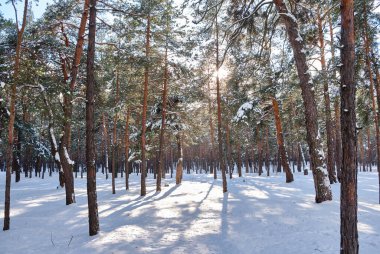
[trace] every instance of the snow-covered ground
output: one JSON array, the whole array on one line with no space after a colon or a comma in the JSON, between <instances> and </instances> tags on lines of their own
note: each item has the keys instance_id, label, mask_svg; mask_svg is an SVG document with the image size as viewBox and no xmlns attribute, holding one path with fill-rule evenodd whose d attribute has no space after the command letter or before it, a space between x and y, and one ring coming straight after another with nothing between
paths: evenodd
<instances>
[{"instance_id":1,"label":"snow-covered ground","mask_svg":"<svg viewBox=\"0 0 380 254\"><path fill-rule=\"evenodd\" d=\"M228 181L229 194L222 194L221 180L214 181L210 175L184 175L183 183L177 187L172 178L164 181L169 184L161 193L155 193L154 180L149 175L147 196L143 197L139 195L139 177L131 175L131 184L129 192L124 190L124 178L117 178L117 191L115 195L111 195L111 180L98 173L97 183L100 226L100 233L93 237L88 237L86 179L75 178L76 198L77 203L69 206L65 205L64 189L57 189L57 175L43 180L38 178L24 179L19 183L12 182L11 200L11 230L4 232L0 230L0 253L80 253L232 253L279 253L283 254L306 253L339 253L339 184L333 184L333 201L320 204L314 204L314 189L311 176L295 175L295 182L286 185L283 174L269 177L252 175ZM380 206L377 202L378 198L377 173L359 173L359 231L360 253L365 254L379 253L380 245ZM0 223L2 227L3 218L5 173L0 173Z\"/></svg>"}]
</instances>

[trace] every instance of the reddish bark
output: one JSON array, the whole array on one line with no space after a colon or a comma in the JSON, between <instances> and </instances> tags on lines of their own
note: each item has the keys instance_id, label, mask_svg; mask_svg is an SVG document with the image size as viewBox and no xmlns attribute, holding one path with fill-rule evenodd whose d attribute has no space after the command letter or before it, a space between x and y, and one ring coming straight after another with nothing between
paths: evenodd
<instances>
[{"instance_id":1,"label":"reddish bark","mask_svg":"<svg viewBox=\"0 0 380 254\"><path fill-rule=\"evenodd\" d=\"M305 54L304 43L299 33L299 30L296 18L289 12L283 0L274 0L277 9L284 21L289 40L292 47L301 89L301 93L303 100L305 111L305 119L307 134L307 141L309 148L311 167L312 170L316 195L315 199L317 203L332 199L332 196L330 186L324 179L328 176L325 172L325 164L324 166L325 159L322 152L322 146L319 134L317 118L317 110L314 93L312 87L313 87L310 80L310 76Z\"/></svg>"},{"instance_id":2,"label":"reddish bark","mask_svg":"<svg viewBox=\"0 0 380 254\"><path fill-rule=\"evenodd\" d=\"M276 130L277 138L277 142L279 149L279 155L281 158L281 164L286 174L286 182L289 183L295 180L294 179L294 178L288 163L288 160L285 147L283 135L282 130L282 126L281 119L279 113L279 108L277 100L274 98L272 98L272 103L274 114Z\"/></svg>"},{"instance_id":3,"label":"reddish bark","mask_svg":"<svg viewBox=\"0 0 380 254\"><path fill-rule=\"evenodd\" d=\"M142 127L141 138L141 173L141 196L145 196L146 194L146 179L145 181L146 175L146 153L145 149L146 139L145 134L146 136L146 124L147 106L148 94L149 72L149 67L147 63L145 64L144 79L143 104L142 119L141 123ZM146 41L146 50L145 55L148 61L150 49L150 17L148 14L147 18Z\"/></svg>"},{"instance_id":4,"label":"reddish bark","mask_svg":"<svg viewBox=\"0 0 380 254\"><path fill-rule=\"evenodd\" d=\"M13 154L14 131L15 115L15 111L17 88L18 79L20 66L21 52L21 46L26 25L27 19L28 4L28 0L25 0L24 5L23 18L21 28L18 27L18 21L16 18L17 33L16 52L14 70L13 77L13 81L11 87L10 111L9 115L8 130L8 144L6 152L6 175L4 207L4 221L3 230L9 230L10 226L10 199L11 177ZM12 1L13 6L15 1ZM17 18L17 12L16 15Z\"/></svg>"},{"instance_id":5,"label":"reddish bark","mask_svg":"<svg viewBox=\"0 0 380 254\"><path fill-rule=\"evenodd\" d=\"M342 46L341 51L341 61L342 65L340 69L341 77L341 111L342 151L343 157L341 175L341 196L340 200L341 224L340 229L341 235L340 254L357 254L359 250L357 222L357 173L356 162L357 158L356 141L357 137L356 130L355 95L356 90L355 81L355 50L354 17L354 0L341 0L341 42Z\"/></svg>"},{"instance_id":6,"label":"reddish bark","mask_svg":"<svg viewBox=\"0 0 380 254\"><path fill-rule=\"evenodd\" d=\"M87 178L87 188L89 227L89 236L95 235L98 233L99 227L96 186L95 151L94 134L95 132L94 127L95 89L94 60L95 62L95 44L96 22L96 0L91 0L88 43L87 66L87 75L86 98L86 156Z\"/></svg>"}]
</instances>

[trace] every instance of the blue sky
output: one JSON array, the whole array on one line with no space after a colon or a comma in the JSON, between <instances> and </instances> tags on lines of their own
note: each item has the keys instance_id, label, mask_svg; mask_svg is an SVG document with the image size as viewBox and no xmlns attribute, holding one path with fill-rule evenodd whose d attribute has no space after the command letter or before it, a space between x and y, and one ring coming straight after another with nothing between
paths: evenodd
<instances>
[{"instance_id":1,"label":"blue sky","mask_svg":"<svg viewBox=\"0 0 380 254\"><path fill-rule=\"evenodd\" d=\"M47 3L51 3L54 1L52 0L29 0L30 3L31 1L32 6L32 10L35 18L37 18L41 17L46 8ZM15 19L15 15L13 7L11 3L6 4L7 0L0 0L0 11L4 16L5 18L14 20ZM16 0L16 5L18 12L19 18L22 14L24 2L25 1Z\"/></svg>"}]
</instances>

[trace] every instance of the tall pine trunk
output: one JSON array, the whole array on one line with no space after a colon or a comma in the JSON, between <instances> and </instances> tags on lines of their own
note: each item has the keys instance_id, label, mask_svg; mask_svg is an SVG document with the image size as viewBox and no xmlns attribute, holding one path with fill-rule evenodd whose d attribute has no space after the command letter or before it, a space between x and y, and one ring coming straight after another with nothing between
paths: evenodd
<instances>
[{"instance_id":1,"label":"tall pine trunk","mask_svg":"<svg viewBox=\"0 0 380 254\"><path fill-rule=\"evenodd\" d=\"M116 89L115 108L114 122L113 131L112 153L112 194L115 194L115 178L117 178L117 162L116 160L118 159L117 152L118 148L117 141L117 124L118 118L117 107L119 99L119 73L117 69L116 71Z\"/></svg>"},{"instance_id":2,"label":"tall pine trunk","mask_svg":"<svg viewBox=\"0 0 380 254\"><path fill-rule=\"evenodd\" d=\"M167 96L168 72L168 38L166 38L165 55L164 62L165 60L164 67L164 80L163 84L162 101L162 112L161 127L159 141L158 171L156 185L156 190L157 192L161 191L161 181L162 177L165 173L163 169L164 169L164 151L163 153L164 146L165 124L166 118Z\"/></svg>"},{"instance_id":3,"label":"tall pine trunk","mask_svg":"<svg viewBox=\"0 0 380 254\"><path fill-rule=\"evenodd\" d=\"M232 154L231 147L230 130L228 120L226 123L226 139L227 157L227 162L229 173L230 179L232 179L234 167L233 165Z\"/></svg>"},{"instance_id":4,"label":"tall pine trunk","mask_svg":"<svg viewBox=\"0 0 380 254\"><path fill-rule=\"evenodd\" d=\"M377 162L377 167L379 174L379 204L380 202L380 171L379 173L380 165L380 137L379 120L380 116L378 111L376 109L376 99L374 93L374 86L376 86L376 91L378 103L378 106L380 106L380 95L379 97L380 87L376 84L374 84L374 80L371 66L370 53L371 52L370 45L370 41L368 33L367 9L366 5L367 5L365 0L364 7L364 15L365 21L364 19L365 51L365 57L366 65L370 83L370 91L372 103L372 109L374 117L375 126L376 140Z\"/></svg>"},{"instance_id":5,"label":"tall pine trunk","mask_svg":"<svg viewBox=\"0 0 380 254\"><path fill-rule=\"evenodd\" d=\"M220 84L219 75L220 64L219 59L219 42L218 38L219 38L218 24L217 17L218 13L216 13L215 21L216 27L216 74L217 104L218 126L218 140L219 164L221 169L223 186L223 193L227 192L226 168L226 166L223 154L222 132L222 125L221 104Z\"/></svg>"},{"instance_id":6,"label":"tall pine trunk","mask_svg":"<svg viewBox=\"0 0 380 254\"><path fill-rule=\"evenodd\" d=\"M61 165L63 169L64 175L66 195L66 205L68 205L75 202L74 186L73 171L73 164L69 156L71 143L71 126L73 105L72 102L73 98L72 98L74 91L77 79L78 71L83 50L84 37L88 16L89 4L89 0L85 0L84 3L80 24L78 31L77 41L72 64L71 66L70 79L70 86L69 84L70 94L64 93L64 105L63 109L64 113L64 122L63 135L60 142L59 147L59 152L61 161ZM64 73L66 83L70 77L67 74L66 62L63 58L62 66ZM65 38L66 46L68 46L68 41L66 37ZM61 23L62 29L62 33L66 36L66 35L63 30L63 26Z\"/></svg>"},{"instance_id":7,"label":"tall pine trunk","mask_svg":"<svg viewBox=\"0 0 380 254\"><path fill-rule=\"evenodd\" d=\"M177 144L177 149L178 161L176 167L176 185L181 184L183 172L183 150L182 145L181 134L179 133L178 132L176 136Z\"/></svg>"},{"instance_id":8,"label":"tall pine trunk","mask_svg":"<svg viewBox=\"0 0 380 254\"><path fill-rule=\"evenodd\" d=\"M281 119L279 113L279 108L277 100L274 98L272 98L272 103L274 114L276 130L277 138L277 142L279 150L279 155L281 158L281 164L286 174L286 183L290 183L290 182L294 181L294 178L288 163L288 159L287 157L286 150L284 142Z\"/></svg>"},{"instance_id":9,"label":"tall pine trunk","mask_svg":"<svg viewBox=\"0 0 380 254\"><path fill-rule=\"evenodd\" d=\"M214 179L217 179L215 157L214 151L215 147L214 140L214 130L212 118L212 111L211 98L211 94L210 83L209 82L207 83L208 87L208 105L209 121L210 135L211 147L210 151L211 163L211 170L209 170L213 173Z\"/></svg>"},{"instance_id":10,"label":"tall pine trunk","mask_svg":"<svg viewBox=\"0 0 380 254\"><path fill-rule=\"evenodd\" d=\"M149 62L145 63L144 80L143 104L142 120L141 122L142 126L141 139L141 159L142 163L141 168L141 196L145 196L146 194L146 154L145 148L146 138L145 136L146 132L146 123L147 107L148 93L149 71ZM145 54L147 62L149 60L150 42L150 17L148 14L147 18L146 39L146 50Z\"/></svg>"},{"instance_id":11,"label":"tall pine trunk","mask_svg":"<svg viewBox=\"0 0 380 254\"><path fill-rule=\"evenodd\" d=\"M128 106L127 113L126 121L125 138L125 187L127 191L129 188L129 123L130 113L130 109Z\"/></svg>"},{"instance_id":12,"label":"tall pine trunk","mask_svg":"<svg viewBox=\"0 0 380 254\"><path fill-rule=\"evenodd\" d=\"M300 35L296 18L289 12L283 0L274 0L277 9L284 21L290 43L292 47L298 75L305 111L305 118L307 134L307 142L309 147L309 151L312 171L314 180L314 184L316 195L315 199L317 203L332 199L331 189L328 181L326 181L327 173L319 131L317 119L317 108L310 78L310 76L305 54L304 43Z\"/></svg>"},{"instance_id":13,"label":"tall pine trunk","mask_svg":"<svg viewBox=\"0 0 380 254\"><path fill-rule=\"evenodd\" d=\"M4 211L4 221L3 230L9 230L10 226L10 197L11 179L12 163L13 157L14 129L15 117L16 113L15 110L16 100L17 86L20 66L21 52L22 49L21 46L26 25L27 19L28 4L28 0L25 0L24 4L23 17L21 28L19 29L18 25L18 21L16 17L17 34L16 51L14 70L13 77L13 81L11 87L11 93L9 118L8 127L8 144L6 152L6 179L5 188ZM17 12L16 15L17 18Z\"/></svg>"},{"instance_id":14,"label":"tall pine trunk","mask_svg":"<svg viewBox=\"0 0 380 254\"><path fill-rule=\"evenodd\" d=\"M334 160L334 142L332 125L331 114L330 98L329 91L327 70L325 56L325 46L323 30L322 18L320 14L320 10L318 10L317 19L319 36L321 65L322 69L323 89L325 112L326 135L327 139L327 166L328 176L331 184L337 182L335 173Z\"/></svg>"},{"instance_id":15,"label":"tall pine trunk","mask_svg":"<svg viewBox=\"0 0 380 254\"><path fill-rule=\"evenodd\" d=\"M98 212L97 203L96 180L95 150L94 135L95 132L94 127L94 113L95 95L94 97L95 87L94 62L95 54L95 45L96 23L96 0L91 0L90 9L88 44L87 63L87 75L86 98L86 156L87 178L87 193L88 201L89 223L89 236L98 234L99 227Z\"/></svg>"},{"instance_id":16,"label":"tall pine trunk","mask_svg":"<svg viewBox=\"0 0 380 254\"><path fill-rule=\"evenodd\" d=\"M373 59L375 71L376 76L376 80L375 85L377 97L377 104L378 108L377 113L377 119L380 120L380 95L380 75L376 60L377 59ZM378 160L378 177L379 195L379 205L380 203L380 176L379 157ZM379 129L377 129L377 132L379 132ZM380 149L379 147L379 151L380 153ZM379 135L380 137L380 134Z\"/></svg>"},{"instance_id":17,"label":"tall pine trunk","mask_svg":"<svg viewBox=\"0 0 380 254\"><path fill-rule=\"evenodd\" d=\"M340 89L341 95L341 113L342 149L343 157L341 175L341 201L340 205L341 219L340 231L341 235L340 254L355 254L359 253L358 233L357 224L357 173L356 162L357 158L356 141L356 126L355 97L356 87L354 78L355 72L355 46L354 23L354 0L341 0L341 42L342 46L341 53L341 66L340 70L341 76L341 85Z\"/></svg>"}]
</instances>

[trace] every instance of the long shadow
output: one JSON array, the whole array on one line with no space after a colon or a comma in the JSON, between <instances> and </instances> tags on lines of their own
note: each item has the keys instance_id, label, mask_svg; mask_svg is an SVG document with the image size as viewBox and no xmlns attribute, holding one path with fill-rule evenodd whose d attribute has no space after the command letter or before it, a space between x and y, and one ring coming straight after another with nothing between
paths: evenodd
<instances>
[{"instance_id":1,"label":"long shadow","mask_svg":"<svg viewBox=\"0 0 380 254\"><path fill-rule=\"evenodd\" d=\"M114 216L118 216L128 211L132 211L133 210L144 206L153 202L161 200L167 197L175 191L179 186L180 185L175 185L175 186L171 188L162 195L161 197L153 199L152 198L160 194L160 192L155 192L154 194L147 197L146 196L144 197L141 196L134 200L142 200L141 202L137 202L139 201L130 204L119 210L111 213L104 217ZM115 207L111 207L107 210L114 209L115 209ZM104 212L103 210L102 213Z\"/></svg>"},{"instance_id":2,"label":"long shadow","mask_svg":"<svg viewBox=\"0 0 380 254\"><path fill-rule=\"evenodd\" d=\"M223 202L223 204L221 214L221 235L223 239L228 239L228 222L227 218L228 208L228 197L229 193L228 192L224 193Z\"/></svg>"}]
</instances>

